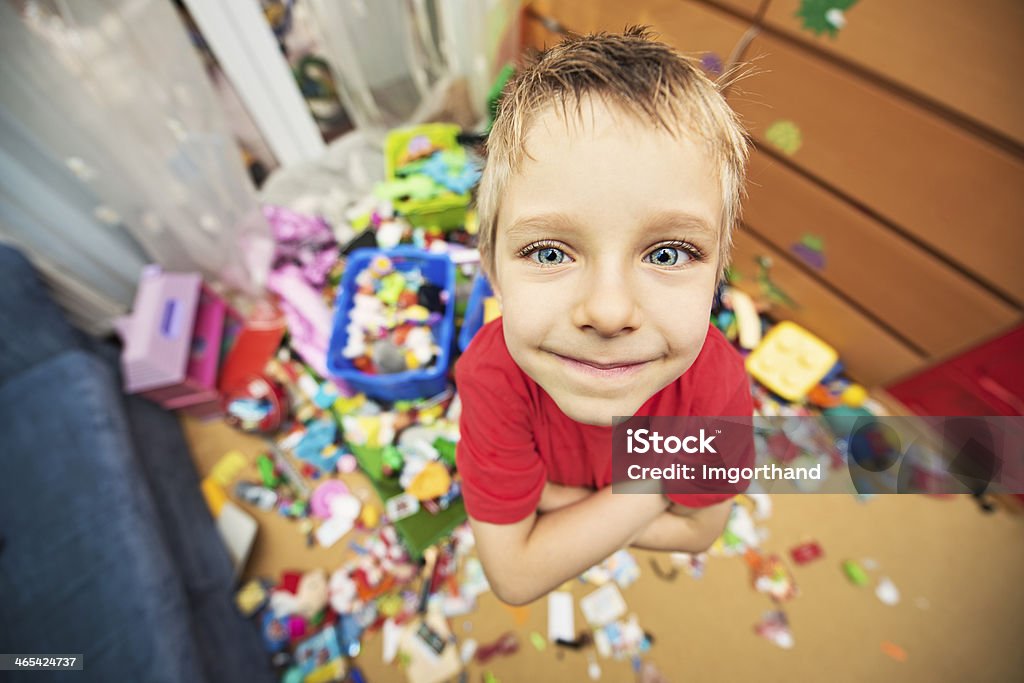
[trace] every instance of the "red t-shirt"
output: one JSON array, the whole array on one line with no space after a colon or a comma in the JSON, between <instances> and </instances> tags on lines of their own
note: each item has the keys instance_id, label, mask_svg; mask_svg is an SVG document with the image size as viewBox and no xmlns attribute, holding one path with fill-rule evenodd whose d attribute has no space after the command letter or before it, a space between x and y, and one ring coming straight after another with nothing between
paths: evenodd
<instances>
[{"instance_id":1,"label":"red t-shirt","mask_svg":"<svg viewBox=\"0 0 1024 683\"><path fill-rule=\"evenodd\" d=\"M566 416L548 394L516 365L505 344L501 318L481 328L456 366L456 382L462 403L459 441L456 454L467 513L476 520L498 524L511 524L524 518L537 508L545 482L600 490L612 483L612 428L580 424ZM668 416L752 416L753 408L749 382L742 358L716 328L710 325L704 345L689 371L647 400L635 415ZM731 493L669 494L667 498L685 507L705 507L732 497Z\"/></svg>"}]
</instances>

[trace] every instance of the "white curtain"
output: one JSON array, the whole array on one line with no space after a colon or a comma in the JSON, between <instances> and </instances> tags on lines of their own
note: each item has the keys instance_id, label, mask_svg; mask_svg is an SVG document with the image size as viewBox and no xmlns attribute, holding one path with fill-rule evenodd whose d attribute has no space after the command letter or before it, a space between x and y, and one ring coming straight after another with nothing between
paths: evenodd
<instances>
[{"instance_id":1,"label":"white curtain","mask_svg":"<svg viewBox=\"0 0 1024 683\"><path fill-rule=\"evenodd\" d=\"M431 120L450 120L470 129L485 117L488 90L502 67L518 55L520 0L307 0L338 83L340 98L358 128L366 135L381 137L389 128Z\"/></svg>"},{"instance_id":2,"label":"white curtain","mask_svg":"<svg viewBox=\"0 0 1024 683\"><path fill-rule=\"evenodd\" d=\"M92 331L108 330L111 316L124 312L131 303L139 271L145 262L156 262L170 270L194 270L225 289L255 295L262 290L272 255L272 241L237 148L222 117L210 85L170 0L68 0L28 1L0 0L0 238L24 248L50 280L60 301L67 306L77 322Z\"/></svg>"}]
</instances>

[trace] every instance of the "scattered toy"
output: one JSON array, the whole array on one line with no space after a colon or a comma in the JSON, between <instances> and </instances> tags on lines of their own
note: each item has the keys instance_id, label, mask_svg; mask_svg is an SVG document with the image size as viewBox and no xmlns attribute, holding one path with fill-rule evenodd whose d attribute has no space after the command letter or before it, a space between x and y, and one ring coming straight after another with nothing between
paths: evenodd
<instances>
[{"instance_id":1,"label":"scattered toy","mask_svg":"<svg viewBox=\"0 0 1024 683\"><path fill-rule=\"evenodd\" d=\"M754 629L757 634L773 643L779 647L785 649L791 649L794 645L794 640L785 613L778 610L773 610L764 613L760 622L756 625Z\"/></svg>"},{"instance_id":2,"label":"scattered toy","mask_svg":"<svg viewBox=\"0 0 1024 683\"><path fill-rule=\"evenodd\" d=\"M882 652L896 661L902 663L907 660L907 652L901 647L888 641L884 641L879 645Z\"/></svg>"},{"instance_id":3,"label":"scattered toy","mask_svg":"<svg viewBox=\"0 0 1024 683\"><path fill-rule=\"evenodd\" d=\"M599 628L622 617L626 611L626 604L616 584L609 583L589 594L580 600L580 607L589 624L594 628Z\"/></svg>"},{"instance_id":4,"label":"scattered toy","mask_svg":"<svg viewBox=\"0 0 1024 683\"><path fill-rule=\"evenodd\" d=\"M797 596L798 590L795 582L780 558L776 555L765 556L751 548L744 557L751 570L753 584L756 591L769 595L776 602L784 602Z\"/></svg>"},{"instance_id":5,"label":"scattered toy","mask_svg":"<svg viewBox=\"0 0 1024 683\"><path fill-rule=\"evenodd\" d=\"M484 664L496 656L513 654L519 650L519 640L515 633L510 631L504 634L491 644L479 646L475 654L475 661L481 664Z\"/></svg>"},{"instance_id":6,"label":"scattered toy","mask_svg":"<svg viewBox=\"0 0 1024 683\"><path fill-rule=\"evenodd\" d=\"M599 564L585 571L579 578L585 582L600 586L614 580L622 588L626 588L639 578L639 568L635 560L628 550L622 549L612 555Z\"/></svg>"},{"instance_id":7,"label":"scattered toy","mask_svg":"<svg viewBox=\"0 0 1024 683\"><path fill-rule=\"evenodd\" d=\"M823 557L824 553L820 545L814 541L808 541L792 548L790 552L794 562L799 565L805 565Z\"/></svg>"},{"instance_id":8,"label":"scattered toy","mask_svg":"<svg viewBox=\"0 0 1024 683\"><path fill-rule=\"evenodd\" d=\"M571 593L563 591L554 591L548 594L548 639L554 642L567 642L575 640L575 626L574 621L573 598Z\"/></svg>"},{"instance_id":9,"label":"scattered toy","mask_svg":"<svg viewBox=\"0 0 1024 683\"><path fill-rule=\"evenodd\" d=\"M869 578L865 571L858 563L853 560L847 560L842 563L842 568L845 574L852 584L859 586L866 586L869 582Z\"/></svg>"},{"instance_id":10,"label":"scattered toy","mask_svg":"<svg viewBox=\"0 0 1024 683\"><path fill-rule=\"evenodd\" d=\"M891 606L898 604L900 600L900 594L898 589L888 577L881 578L877 587L875 593L879 600L885 604Z\"/></svg>"}]
</instances>

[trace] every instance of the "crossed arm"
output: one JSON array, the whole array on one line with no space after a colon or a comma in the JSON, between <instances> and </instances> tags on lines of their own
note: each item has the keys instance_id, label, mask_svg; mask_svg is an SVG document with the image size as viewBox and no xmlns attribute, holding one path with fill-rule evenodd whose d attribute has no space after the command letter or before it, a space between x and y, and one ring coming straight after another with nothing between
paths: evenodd
<instances>
[{"instance_id":1,"label":"crossed arm","mask_svg":"<svg viewBox=\"0 0 1024 683\"><path fill-rule=\"evenodd\" d=\"M674 506L661 494L612 495L611 487L595 491L547 484L537 512L514 524L497 525L470 519L480 556L493 590L504 601L511 604L525 604L536 599L627 545L656 550L699 552L710 546L723 530L731 507L730 501L699 509L690 509Z\"/></svg>"},{"instance_id":2,"label":"crossed arm","mask_svg":"<svg viewBox=\"0 0 1024 683\"><path fill-rule=\"evenodd\" d=\"M720 536L726 525L732 505L731 500L704 508L697 509L687 508L666 502L666 510L652 521L631 539L630 545L644 549L677 552L703 552ZM576 503L594 494L590 489L564 486L548 483L545 487L538 509L540 513L549 513Z\"/></svg>"}]
</instances>

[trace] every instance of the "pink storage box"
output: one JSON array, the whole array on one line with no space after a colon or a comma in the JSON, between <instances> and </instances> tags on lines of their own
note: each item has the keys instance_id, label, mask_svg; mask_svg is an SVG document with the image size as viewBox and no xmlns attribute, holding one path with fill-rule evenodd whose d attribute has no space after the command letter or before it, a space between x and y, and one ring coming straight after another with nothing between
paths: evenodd
<instances>
[{"instance_id":1,"label":"pink storage box","mask_svg":"<svg viewBox=\"0 0 1024 683\"><path fill-rule=\"evenodd\" d=\"M121 361L126 392L140 394L171 409L190 407L201 412L209 411L212 404L219 404L219 395L215 388L226 309L225 302L202 284L201 277L193 273L164 273L157 267L149 267L143 272L131 315L119 321L118 329L124 342Z\"/></svg>"},{"instance_id":2,"label":"pink storage box","mask_svg":"<svg viewBox=\"0 0 1024 683\"><path fill-rule=\"evenodd\" d=\"M183 399L175 399L164 403L163 406L169 410L175 410L193 417L203 419L218 417L223 415L223 405L220 396L218 395L212 399L202 399L193 402L192 397L186 397Z\"/></svg>"}]
</instances>

